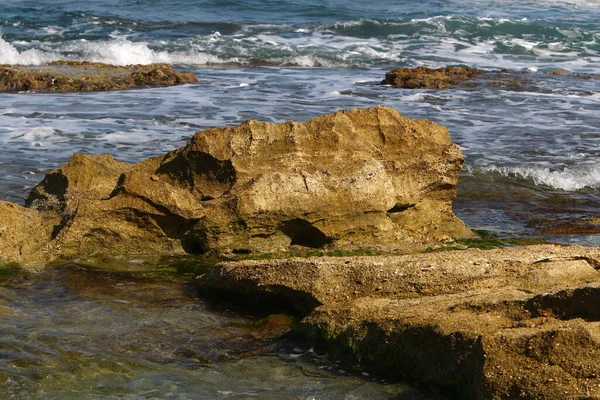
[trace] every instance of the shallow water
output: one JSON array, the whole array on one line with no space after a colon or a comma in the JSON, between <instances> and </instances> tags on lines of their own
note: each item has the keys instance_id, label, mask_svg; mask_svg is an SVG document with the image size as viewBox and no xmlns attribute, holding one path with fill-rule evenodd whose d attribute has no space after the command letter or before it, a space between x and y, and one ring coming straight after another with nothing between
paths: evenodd
<instances>
[{"instance_id":1,"label":"shallow water","mask_svg":"<svg viewBox=\"0 0 600 400\"><path fill-rule=\"evenodd\" d=\"M4 278L0 288L0 391L5 399L175 399L256 398L292 399L389 398L424 399L428 397L399 384L385 384L366 375L348 373L326 359L294 343L264 338L258 327L259 316L247 315L211 304L199 298L184 281L145 271L139 260L129 260L120 269L135 271L126 272L70 265L40 273L20 273Z\"/></svg>"}]
</instances>

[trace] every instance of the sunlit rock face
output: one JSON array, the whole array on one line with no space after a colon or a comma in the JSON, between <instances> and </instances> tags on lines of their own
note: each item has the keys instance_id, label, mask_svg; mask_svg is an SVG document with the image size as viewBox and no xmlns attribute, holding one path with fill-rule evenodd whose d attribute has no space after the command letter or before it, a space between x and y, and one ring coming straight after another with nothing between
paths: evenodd
<instances>
[{"instance_id":1,"label":"sunlit rock face","mask_svg":"<svg viewBox=\"0 0 600 400\"><path fill-rule=\"evenodd\" d=\"M52 224L47 252L68 255L99 251L113 253L132 252L243 253L285 251L294 248L417 250L449 237L470 236L470 232L453 213L451 207L463 159L459 148L451 142L447 129L429 121L408 120L392 108L379 107L370 109L353 109L319 117L304 123L287 122L280 124L248 121L236 127L197 132L186 146L173 152L132 165L116 161L110 156L74 155L69 163L49 173L43 181L31 191L26 201L27 206L44 214Z\"/></svg>"}]
</instances>

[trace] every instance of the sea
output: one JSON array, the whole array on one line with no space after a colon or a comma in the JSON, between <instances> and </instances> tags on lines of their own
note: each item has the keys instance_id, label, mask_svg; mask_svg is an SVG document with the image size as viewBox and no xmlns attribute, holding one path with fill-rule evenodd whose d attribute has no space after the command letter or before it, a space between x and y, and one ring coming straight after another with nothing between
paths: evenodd
<instances>
[{"instance_id":1,"label":"sea","mask_svg":"<svg viewBox=\"0 0 600 400\"><path fill-rule=\"evenodd\" d=\"M430 120L447 127L466 157L453 210L470 227L491 236L600 246L600 0L449 0L347 2L338 0L195 0L99 0L91 2L70 0L3 0L0 9L0 65L36 65L58 60L92 61L118 65L164 63L198 74L199 83L181 86L85 93L0 93L0 199L22 204L27 192L51 170L66 162L73 153L112 154L116 159L133 163L183 146L197 130L237 125L249 118L271 122L304 121L322 114L355 107L392 106L409 118ZM145 346L99 346L84 335L112 337L90 322L87 331L73 333L79 317L115 319L143 332L138 341L154 341L156 332L142 327L151 310L141 316L130 312L147 307L124 278L117 283L131 291L136 307L122 307L106 294L93 296L69 287L66 272L28 276L26 285L7 280L0 294L1 304L12 310L0 325L0 388L14 398L418 398L428 392L382 382L360 373L342 372L318 358L301 363L298 357L272 350L250 357L214 357L196 370L189 366L198 354L188 348L170 357L148 359ZM426 67L466 66L487 70L507 70L527 82L524 86L481 85L442 90L407 90L379 84L387 71L399 67ZM194 313L221 326L235 325L227 312L216 312L193 296L184 300L205 311ZM180 333L195 330L188 314L155 322ZM56 326L35 314L44 311L68 321ZM228 347L215 336L214 348ZM68 379L69 371L86 377ZM237 325L224 337L236 336ZM264 371L279 371L273 379Z\"/></svg>"}]
</instances>

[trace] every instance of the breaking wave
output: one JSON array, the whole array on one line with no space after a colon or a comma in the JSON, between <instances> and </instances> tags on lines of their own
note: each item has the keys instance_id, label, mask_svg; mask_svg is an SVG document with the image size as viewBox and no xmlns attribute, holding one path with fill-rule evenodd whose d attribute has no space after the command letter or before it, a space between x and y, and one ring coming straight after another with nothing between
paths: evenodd
<instances>
[{"instance_id":1,"label":"breaking wave","mask_svg":"<svg viewBox=\"0 0 600 400\"><path fill-rule=\"evenodd\" d=\"M323 24L195 24L135 23L94 20L93 30L74 31L58 26L42 27L28 36L10 25L2 27L8 34L6 38L0 37L0 64L41 64L60 59L103 62L118 65L160 63L194 65L230 64L273 65L312 67L358 67L389 64L441 66L452 64L465 64L478 67L502 67L518 69L535 65L544 68L544 63L568 69L597 68L600 58L600 32L589 28L550 25L539 21L468 17L451 15L417 19L393 20L363 19Z\"/></svg>"},{"instance_id":2,"label":"breaking wave","mask_svg":"<svg viewBox=\"0 0 600 400\"><path fill-rule=\"evenodd\" d=\"M505 166L498 166L493 165L479 168L468 167L467 170L472 173L486 173L499 174L508 178L514 178L532 181L537 186L544 186L563 191L576 191L588 188L596 189L600 187L600 167L587 165L585 166L577 166L560 170L552 170L546 167Z\"/></svg>"}]
</instances>

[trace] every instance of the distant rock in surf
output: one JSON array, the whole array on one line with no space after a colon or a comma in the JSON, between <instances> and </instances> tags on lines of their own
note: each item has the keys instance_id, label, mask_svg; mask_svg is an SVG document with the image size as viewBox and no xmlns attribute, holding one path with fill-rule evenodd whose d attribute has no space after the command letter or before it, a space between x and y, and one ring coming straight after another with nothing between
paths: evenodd
<instances>
[{"instance_id":1,"label":"distant rock in surf","mask_svg":"<svg viewBox=\"0 0 600 400\"><path fill-rule=\"evenodd\" d=\"M468 80L472 80L477 76L483 74L483 71L465 67L453 67L434 69L423 67L415 68L398 68L386 73L386 77L381 84L392 85L399 88L416 89L443 89L451 85Z\"/></svg>"},{"instance_id":2,"label":"distant rock in surf","mask_svg":"<svg viewBox=\"0 0 600 400\"><path fill-rule=\"evenodd\" d=\"M57 61L46 65L36 66L0 66L0 92L16 92L27 91L50 92L108 91L128 89L137 87L170 86L198 82L195 74L189 72L183 73L176 71L169 65L161 64L118 66L99 63L66 61Z\"/></svg>"},{"instance_id":3,"label":"distant rock in surf","mask_svg":"<svg viewBox=\"0 0 600 400\"><path fill-rule=\"evenodd\" d=\"M455 87L464 88L469 88L483 86L492 86L517 89L540 90L527 80L528 71L510 71L506 69L496 70L482 70L465 67L449 67L434 69L426 67L406 68L402 67L387 72L385 78L380 84L385 85L390 85L397 88L408 89L447 89ZM579 73L571 74L561 70L545 71L548 76L582 79L598 79L600 76Z\"/></svg>"}]
</instances>

